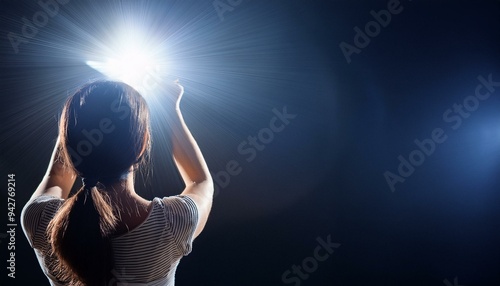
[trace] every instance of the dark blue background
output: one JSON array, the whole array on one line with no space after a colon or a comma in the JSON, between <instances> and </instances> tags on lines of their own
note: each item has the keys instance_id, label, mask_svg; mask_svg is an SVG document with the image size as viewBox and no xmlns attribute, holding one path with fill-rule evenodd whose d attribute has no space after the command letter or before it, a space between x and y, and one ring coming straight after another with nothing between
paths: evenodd
<instances>
[{"instance_id":1,"label":"dark blue background","mask_svg":"<svg viewBox=\"0 0 500 286\"><path fill-rule=\"evenodd\" d=\"M22 17L30 17L41 8L33 1L5 1L0 1L0 58L1 130L0 177L15 172L17 181L17 216L43 176L57 132L57 117L67 93L98 73L85 65L86 54L98 48L97 40L105 43L114 36L113 25L128 21L127 15L134 15L151 34L167 43L173 74L180 78L186 89L183 105L186 120L203 151L215 177L234 159L243 169L224 187L219 183L211 217L205 231L195 242L192 254L182 259L176 275L178 285L295 285L281 281L283 273L314 254L318 237L342 244L299 285L445 285L456 277L460 285L496 286L500 284L500 210L499 174L500 144L500 87L454 130L442 117L444 112L474 93L480 75L500 82L500 1L401 1L402 11L348 63L338 45L343 41L352 45L356 26L362 28L373 19L369 11L386 9L388 1L243 1L220 19L211 1L71 1L28 43L22 45L16 54L7 37L8 32L21 33ZM178 194L183 187L173 167L159 112L152 106L154 147L149 179L138 181L138 192L147 198ZM434 128L442 128L448 137L392 193L383 175L387 171L397 174L398 156L408 157L417 147L413 140L429 138ZM45 285L46 281L22 232L19 227L16 234L17 278L1 285ZM298 115L248 162L237 146L269 125L274 109L281 110L286 106L288 113ZM2 262L7 258L6 241L1 240ZM2 188L1 201L6 202L6 188ZM6 206L1 217L6 221Z\"/></svg>"}]
</instances>

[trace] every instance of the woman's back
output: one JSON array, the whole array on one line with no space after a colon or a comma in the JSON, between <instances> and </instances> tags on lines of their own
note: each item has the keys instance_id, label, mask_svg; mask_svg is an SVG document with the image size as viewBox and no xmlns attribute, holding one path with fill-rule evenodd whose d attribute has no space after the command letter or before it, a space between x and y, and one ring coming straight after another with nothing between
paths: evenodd
<instances>
[{"instance_id":1,"label":"woman's back","mask_svg":"<svg viewBox=\"0 0 500 286\"><path fill-rule=\"evenodd\" d=\"M198 213L196 203L186 195L152 199L151 208L145 220L134 228L125 233L111 238L115 265L112 273L112 277L107 285L113 285L121 283L145 285L174 285L176 268L181 258L191 252L191 246L195 229L198 223ZM56 271L52 266L55 258L50 255L51 251L50 246L46 241L45 230L53 217L64 201L57 198L46 196L41 196L26 205L23 211L23 228L33 248L37 250L37 255L42 267L47 269L46 276L56 285L66 285L57 279Z\"/></svg>"}]
</instances>

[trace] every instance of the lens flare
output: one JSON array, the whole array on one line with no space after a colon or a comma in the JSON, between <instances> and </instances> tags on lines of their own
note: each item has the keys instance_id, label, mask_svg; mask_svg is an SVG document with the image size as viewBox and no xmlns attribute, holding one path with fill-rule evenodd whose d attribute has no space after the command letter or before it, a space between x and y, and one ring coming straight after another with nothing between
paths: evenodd
<instances>
[{"instance_id":1,"label":"lens flare","mask_svg":"<svg viewBox=\"0 0 500 286\"><path fill-rule=\"evenodd\" d=\"M160 61L154 59L152 50L148 49L145 41L135 33L126 33L129 34L115 43L115 48L110 48L112 54L98 57L104 59L100 61L94 60L87 60L86 64L96 70L110 79L122 81L133 87L140 92L146 94L156 86L156 80L160 75Z\"/></svg>"}]
</instances>

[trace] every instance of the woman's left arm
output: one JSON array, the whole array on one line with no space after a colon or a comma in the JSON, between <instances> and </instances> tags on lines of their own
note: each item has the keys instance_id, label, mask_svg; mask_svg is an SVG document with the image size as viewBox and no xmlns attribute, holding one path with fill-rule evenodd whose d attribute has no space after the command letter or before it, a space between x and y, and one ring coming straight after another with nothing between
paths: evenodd
<instances>
[{"instance_id":1,"label":"woman's left arm","mask_svg":"<svg viewBox=\"0 0 500 286\"><path fill-rule=\"evenodd\" d=\"M38 187L32 196L30 200L42 195L46 195L53 196L64 199L68 198L69 194L74 183L76 179L76 173L69 167L64 165L62 161L63 156L60 156L60 140L58 136L58 138L50 160L47 171Z\"/></svg>"}]
</instances>

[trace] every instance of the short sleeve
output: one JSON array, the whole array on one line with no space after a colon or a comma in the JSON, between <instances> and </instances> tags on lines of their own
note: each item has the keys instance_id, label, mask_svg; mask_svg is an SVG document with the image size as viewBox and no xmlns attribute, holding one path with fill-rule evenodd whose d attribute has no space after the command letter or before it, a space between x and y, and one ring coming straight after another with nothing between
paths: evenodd
<instances>
[{"instance_id":1,"label":"short sleeve","mask_svg":"<svg viewBox=\"0 0 500 286\"><path fill-rule=\"evenodd\" d=\"M173 238L181 254L185 256L191 252L193 237L194 239L194 233L197 227L199 218L198 217L198 210L195 202L190 197L181 195L177 196L165 197L162 199L166 206L165 211L166 220L170 225Z\"/></svg>"},{"instance_id":2,"label":"short sleeve","mask_svg":"<svg viewBox=\"0 0 500 286\"><path fill-rule=\"evenodd\" d=\"M21 216L21 222L23 230L32 248L42 248L46 243L46 230L49 223L57 211L64 201L62 199L51 196L40 196L30 201L24 206Z\"/></svg>"}]
</instances>

